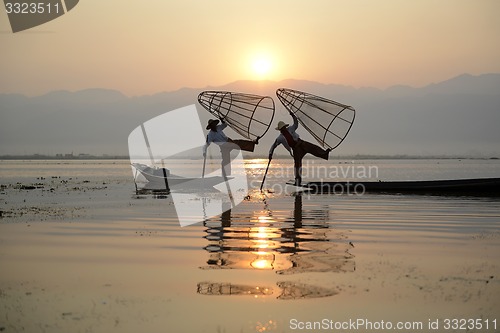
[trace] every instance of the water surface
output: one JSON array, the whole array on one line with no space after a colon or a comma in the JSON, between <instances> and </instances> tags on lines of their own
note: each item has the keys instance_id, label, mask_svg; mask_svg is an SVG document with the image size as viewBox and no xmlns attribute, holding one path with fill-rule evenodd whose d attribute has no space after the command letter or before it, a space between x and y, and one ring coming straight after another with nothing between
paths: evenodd
<instances>
[{"instance_id":1,"label":"water surface","mask_svg":"<svg viewBox=\"0 0 500 333\"><path fill-rule=\"evenodd\" d=\"M499 319L500 265L500 199L487 197L367 194L363 195L315 195L281 190L283 172L276 169L289 167L290 160L276 160L269 174L265 195L254 189L247 200L222 214L188 227L179 227L173 202L168 195L137 194L127 161L1 161L0 169L2 189L0 198L4 213L0 223L0 309L6 314L0 325L9 331L86 332L136 332L297 332L293 324L326 320L342 321L364 318L373 321L407 321L428 323L429 319L472 318ZM335 166L378 166L377 179L438 179L492 177L500 175L499 162L490 160L429 160L373 161L359 160L331 162ZM254 159L250 163L249 180L259 184L267 161ZM40 184L34 190L22 190L21 184Z\"/></svg>"}]
</instances>

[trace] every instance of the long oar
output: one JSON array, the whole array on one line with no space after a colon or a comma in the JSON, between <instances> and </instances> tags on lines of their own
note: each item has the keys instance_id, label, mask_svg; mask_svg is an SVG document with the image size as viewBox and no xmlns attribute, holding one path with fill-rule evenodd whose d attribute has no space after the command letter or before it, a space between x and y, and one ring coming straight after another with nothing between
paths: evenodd
<instances>
[{"instance_id":1,"label":"long oar","mask_svg":"<svg viewBox=\"0 0 500 333\"><path fill-rule=\"evenodd\" d=\"M260 191L262 192L263 186L265 182L265 181L268 171L271 161L271 159L270 157L266 168L266 169L262 182L260 187Z\"/></svg>"}]
</instances>

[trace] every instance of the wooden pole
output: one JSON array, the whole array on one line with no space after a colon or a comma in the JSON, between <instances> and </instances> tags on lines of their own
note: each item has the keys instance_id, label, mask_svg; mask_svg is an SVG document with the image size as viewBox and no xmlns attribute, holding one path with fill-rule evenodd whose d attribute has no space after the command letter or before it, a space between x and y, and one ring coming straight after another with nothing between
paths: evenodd
<instances>
[{"instance_id":1,"label":"wooden pole","mask_svg":"<svg viewBox=\"0 0 500 333\"><path fill-rule=\"evenodd\" d=\"M266 168L266 169L262 182L260 188L261 193L263 188L263 187L268 171L271 161L271 158L270 157Z\"/></svg>"}]
</instances>

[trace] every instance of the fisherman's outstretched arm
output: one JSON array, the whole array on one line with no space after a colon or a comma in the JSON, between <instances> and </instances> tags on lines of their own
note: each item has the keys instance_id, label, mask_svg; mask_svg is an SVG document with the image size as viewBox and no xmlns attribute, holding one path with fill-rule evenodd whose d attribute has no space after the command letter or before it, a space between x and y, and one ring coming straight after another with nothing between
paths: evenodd
<instances>
[{"instance_id":1,"label":"fisherman's outstretched arm","mask_svg":"<svg viewBox=\"0 0 500 333\"><path fill-rule=\"evenodd\" d=\"M270 146L269 155L269 159L271 159L274 152L275 148L281 144L277 138L271 147Z\"/></svg>"},{"instance_id":2,"label":"fisherman's outstretched arm","mask_svg":"<svg viewBox=\"0 0 500 333\"><path fill-rule=\"evenodd\" d=\"M296 130L298 128L299 122L298 124L298 119L294 113L292 112L290 112L290 114L293 119L293 125L290 127L294 130Z\"/></svg>"}]
</instances>

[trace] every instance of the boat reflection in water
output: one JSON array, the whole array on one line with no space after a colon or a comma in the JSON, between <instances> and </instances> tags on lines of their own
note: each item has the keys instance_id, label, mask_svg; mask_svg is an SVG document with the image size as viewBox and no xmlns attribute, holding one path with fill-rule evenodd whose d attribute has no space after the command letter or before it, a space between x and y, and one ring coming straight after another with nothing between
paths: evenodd
<instances>
[{"instance_id":1,"label":"boat reflection in water","mask_svg":"<svg viewBox=\"0 0 500 333\"><path fill-rule=\"evenodd\" d=\"M355 270L354 256L349 252L350 246L343 232L333 228L328 207L321 209L303 209L302 194L295 194L293 212L273 212L266 204L263 210L258 212L233 214L229 208L220 216L205 221L206 233L205 237L209 243L204 249L210 254L206 265L200 269L246 269L275 271L276 274L283 275L317 272L351 272ZM276 287L212 282L200 282L196 292L207 295L237 295L268 296L276 292L278 299L314 298L332 296L338 293L337 289L288 281L277 282Z\"/></svg>"}]
</instances>

